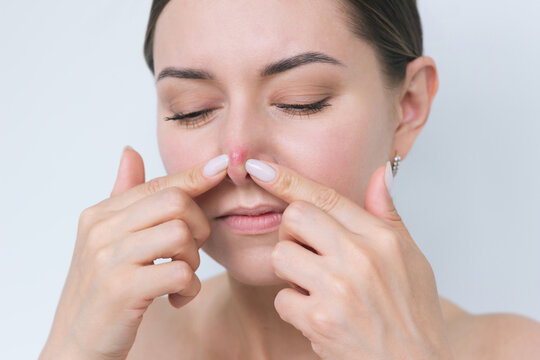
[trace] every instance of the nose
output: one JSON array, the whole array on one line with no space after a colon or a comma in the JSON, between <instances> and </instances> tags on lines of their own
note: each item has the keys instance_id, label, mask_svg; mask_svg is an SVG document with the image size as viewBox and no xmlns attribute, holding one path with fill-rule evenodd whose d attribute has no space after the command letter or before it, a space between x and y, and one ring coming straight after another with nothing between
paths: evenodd
<instances>
[{"instance_id":1,"label":"nose","mask_svg":"<svg viewBox=\"0 0 540 360\"><path fill-rule=\"evenodd\" d=\"M256 105L256 100L238 90L236 93L236 101L232 101L229 110L216 129L219 139L218 143L221 148L221 153L227 153L229 156L228 177L236 186L255 184L245 169L245 162L250 158L265 160L274 160L269 154L273 154L274 146L270 132L272 128L270 123L264 111Z\"/></svg>"}]
</instances>

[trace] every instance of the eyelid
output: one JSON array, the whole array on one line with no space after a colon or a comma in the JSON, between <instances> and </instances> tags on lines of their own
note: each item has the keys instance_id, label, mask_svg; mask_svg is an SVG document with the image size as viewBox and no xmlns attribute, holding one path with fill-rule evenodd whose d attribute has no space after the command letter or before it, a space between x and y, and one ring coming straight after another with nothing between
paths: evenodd
<instances>
[{"instance_id":1,"label":"eyelid","mask_svg":"<svg viewBox=\"0 0 540 360\"><path fill-rule=\"evenodd\" d=\"M331 95L317 101L310 100L305 102L295 101L288 103L271 103L272 106L283 107L299 107L313 105L317 105L326 102L332 98ZM204 107L199 110L187 111L183 111L179 112L169 109L172 113L176 115L180 115L184 116L199 113L206 113L212 112L220 108L218 107Z\"/></svg>"},{"instance_id":2,"label":"eyelid","mask_svg":"<svg viewBox=\"0 0 540 360\"><path fill-rule=\"evenodd\" d=\"M326 95L325 97L320 100L314 100L313 97L306 98L306 100L295 100L287 101L283 100L274 102L269 105L305 105L316 104L327 101L333 97L330 95Z\"/></svg>"},{"instance_id":3,"label":"eyelid","mask_svg":"<svg viewBox=\"0 0 540 360\"><path fill-rule=\"evenodd\" d=\"M332 97L333 96L328 96L316 102L311 101L304 103L297 102L293 103L289 103L285 104L281 103L274 103L270 105L273 105L281 108L286 107L290 107L294 108L297 107L299 108L303 106L314 106L327 103Z\"/></svg>"},{"instance_id":4,"label":"eyelid","mask_svg":"<svg viewBox=\"0 0 540 360\"><path fill-rule=\"evenodd\" d=\"M328 101L333 96L328 96L316 102L311 102L303 104L272 104L288 113L292 116L310 116L310 114L314 114L321 111L326 107L332 106ZM174 113L172 117L165 117L165 120L176 120L177 122L185 127L197 127L201 123L205 123L209 117L217 108L210 108L183 113Z\"/></svg>"}]
</instances>

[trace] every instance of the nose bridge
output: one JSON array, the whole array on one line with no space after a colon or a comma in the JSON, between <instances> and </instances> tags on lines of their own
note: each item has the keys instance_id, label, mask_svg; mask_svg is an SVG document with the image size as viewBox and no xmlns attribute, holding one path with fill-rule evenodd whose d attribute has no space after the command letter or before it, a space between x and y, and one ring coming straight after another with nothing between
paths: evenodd
<instances>
[{"instance_id":1,"label":"nose bridge","mask_svg":"<svg viewBox=\"0 0 540 360\"><path fill-rule=\"evenodd\" d=\"M264 130L263 119L252 109L255 108L246 101L235 104L231 103L230 110L223 122L223 126L220 133L222 148L222 152L229 154L229 160L228 175L235 184L240 185L245 184L251 181L250 177L246 171L244 165L248 158L257 158L264 140Z\"/></svg>"}]
</instances>

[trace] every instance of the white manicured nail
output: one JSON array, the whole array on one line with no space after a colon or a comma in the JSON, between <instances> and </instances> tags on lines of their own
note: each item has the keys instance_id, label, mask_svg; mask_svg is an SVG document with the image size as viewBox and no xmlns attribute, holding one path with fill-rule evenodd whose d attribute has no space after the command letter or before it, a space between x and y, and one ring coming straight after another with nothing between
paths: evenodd
<instances>
[{"instance_id":1,"label":"white manicured nail","mask_svg":"<svg viewBox=\"0 0 540 360\"><path fill-rule=\"evenodd\" d=\"M245 164L246 171L250 174L254 176L263 181L271 181L276 177L276 173L274 169L262 161L257 160L253 159L248 159Z\"/></svg>"},{"instance_id":2,"label":"white manicured nail","mask_svg":"<svg viewBox=\"0 0 540 360\"><path fill-rule=\"evenodd\" d=\"M208 163L204 166L203 173L206 177L211 177L215 175L227 167L229 162L229 158L228 154L223 154L221 155L216 157L208 161Z\"/></svg>"},{"instance_id":3,"label":"white manicured nail","mask_svg":"<svg viewBox=\"0 0 540 360\"><path fill-rule=\"evenodd\" d=\"M387 161L386 166L385 177L385 181L387 189L388 189L388 193L392 196L392 191L393 175L391 166L390 161Z\"/></svg>"}]
</instances>

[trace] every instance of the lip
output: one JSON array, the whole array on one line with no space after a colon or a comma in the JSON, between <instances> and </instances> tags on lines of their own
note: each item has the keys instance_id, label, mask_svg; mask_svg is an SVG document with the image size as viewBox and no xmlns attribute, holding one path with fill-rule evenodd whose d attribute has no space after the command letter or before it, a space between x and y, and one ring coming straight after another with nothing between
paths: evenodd
<instances>
[{"instance_id":1,"label":"lip","mask_svg":"<svg viewBox=\"0 0 540 360\"><path fill-rule=\"evenodd\" d=\"M228 216L235 215L254 216L263 214L268 213L283 213L285 209L283 206L268 204L261 204L252 208L248 207L240 206L227 211L222 215L216 218L222 218Z\"/></svg>"},{"instance_id":2,"label":"lip","mask_svg":"<svg viewBox=\"0 0 540 360\"><path fill-rule=\"evenodd\" d=\"M281 223L282 213L276 212L270 212L259 215L230 215L218 218L217 220L226 226L235 233L245 235L251 235L269 233L278 230Z\"/></svg>"},{"instance_id":3,"label":"lip","mask_svg":"<svg viewBox=\"0 0 540 360\"><path fill-rule=\"evenodd\" d=\"M262 204L252 208L242 207L238 207L228 211L223 215L215 218L221 223L237 234L248 235L262 234L272 232L278 230L281 223L282 214L284 210L284 207L275 205L266 204Z\"/></svg>"}]
</instances>

